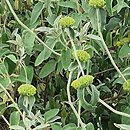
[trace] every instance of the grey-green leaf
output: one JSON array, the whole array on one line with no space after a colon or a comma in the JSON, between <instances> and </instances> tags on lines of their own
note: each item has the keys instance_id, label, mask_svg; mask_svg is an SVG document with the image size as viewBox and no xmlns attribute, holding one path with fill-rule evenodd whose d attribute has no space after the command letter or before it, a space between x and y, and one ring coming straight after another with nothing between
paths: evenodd
<instances>
[{"instance_id":1,"label":"grey-green leaf","mask_svg":"<svg viewBox=\"0 0 130 130\"><path fill-rule=\"evenodd\" d=\"M59 6L65 7L68 8L72 8L77 9L77 6L75 2L71 1L67 1L63 2L59 2Z\"/></svg>"},{"instance_id":2,"label":"grey-green leaf","mask_svg":"<svg viewBox=\"0 0 130 130\"><path fill-rule=\"evenodd\" d=\"M48 121L53 118L58 114L59 110L60 109L52 109L48 111L44 114L44 117L47 122Z\"/></svg>"},{"instance_id":3,"label":"grey-green leaf","mask_svg":"<svg viewBox=\"0 0 130 130\"><path fill-rule=\"evenodd\" d=\"M52 52L49 50L47 49L49 48L44 47L44 50L42 51L41 52L38 56L35 62L35 66L36 66L40 65L43 61L48 59L50 56ZM54 38L50 38L48 39L47 39L46 43L52 50L54 48L56 43L56 39Z\"/></svg>"},{"instance_id":4,"label":"grey-green leaf","mask_svg":"<svg viewBox=\"0 0 130 130\"><path fill-rule=\"evenodd\" d=\"M23 44L26 51L28 55L30 55L32 51L34 44L35 38L35 34L32 34L32 33L28 31L24 31L23 36Z\"/></svg>"},{"instance_id":5,"label":"grey-green leaf","mask_svg":"<svg viewBox=\"0 0 130 130\"><path fill-rule=\"evenodd\" d=\"M67 50L63 50L62 52L61 61L62 65L65 70L68 69L69 66L71 62L71 53L69 49Z\"/></svg>"},{"instance_id":6,"label":"grey-green leaf","mask_svg":"<svg viewBox=\"0 0 130 130\"><path fill-rule=\"evenodd\" d=\"M45 64L40 72L39 76L41 77L39 78L43 78L47 76L52 72L55 70L56 64L57 62L55 60L51 60Z\"/></svg>"},{"instance_id":7,"label":"grey-green leaf","mask_svg":"<svg viewBox=\"0 0 130 130\"><path fill-rule=\"evenodd\" d=\"M129 44L124 44L120 50L119 53L119 57L122 58L129 56L130 52L130 48Z\"/></svg>"},{"instance_id":8,"label":"grey-green leaf","mask_svg":"<svg viewBox=\"0 0 130 130\"><path fill-rule=\"evenodd\" d=\"M30 25L34 24L37 20L42 11L44 7L44 2L38 2L35 6L32 12L31 20L30 21Z\"/></svg>"},{"instance_id":9,"label":"grey-green leaf","mask_svg":"<svg viewBox=\"0 0 130 130\"><path fill-rule=\"evenodd\" d=\"M20 115L18 111L15 111L11 113L10 118L10 124L13 125L18 125L20 120Z\"/></svg>"},{"instance_id":10,"label":"grey-green leaf","mask_svg":"<svg viewBox=\"0 0 130 130\"><path fill-rule=\"evenodd\" d=\"M114 124L116 127L121 129L122 130L130 130L130 125L120 124L118 124L114 123Z\"/></svg>"}]
</instances>

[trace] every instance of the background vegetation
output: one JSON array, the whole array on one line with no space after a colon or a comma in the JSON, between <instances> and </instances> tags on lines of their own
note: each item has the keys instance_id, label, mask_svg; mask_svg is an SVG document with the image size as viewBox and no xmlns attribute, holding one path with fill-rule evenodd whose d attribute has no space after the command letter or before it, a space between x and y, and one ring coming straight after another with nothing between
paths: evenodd
<instances>
[{"instance_id":1,"label":"background vegetation","mask_svg":"<svg viewBox=\"0 0 130 130\"><path fill-rule=\"evenodd\" d=\"M130 104L129 106L130 98L129 94L130 90L130 84L128 79L130 78L130 48L129 44L130 40L130 12L129 8L130 4L130 0L97 0L96 2L93 0L40 0L0 0L0 129L5 130L9 129L14 130L119 130L130 130ZM86 75L92 75L94 78L93 82L81 88L75 89L71 83L77 79ZM79 59L84 55L77 55L77 50L82 50L87 52L91 56L85 62ZM27 84L31 84L36 87L36 93L34 96L31 89L27 90ZM18 92L19 85L25 85L24 95L20 95ZM65 25L60 21L65 16L72 18L67 24L65 20ZM74 24L71 20L75 20Z\"/></svg>"}]
</instances>

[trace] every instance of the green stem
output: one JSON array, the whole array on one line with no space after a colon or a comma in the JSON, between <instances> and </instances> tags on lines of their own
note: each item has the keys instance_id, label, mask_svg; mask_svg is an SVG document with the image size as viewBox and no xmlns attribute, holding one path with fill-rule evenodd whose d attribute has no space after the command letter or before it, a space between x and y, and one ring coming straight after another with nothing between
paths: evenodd
<instances>
[{"instance_id":1,"label":"green stem","mask_svg":"<svg viewBox=\"0 0 130 130\"><path fill-rule=\"evenodd\" d=\"M10 0L5 0L11 12L18 23L25 29L31 33L34 34L36 39L41 43L50 51L55 54L59 56L60 56L62 55L56 52L45 44L35 33L24 24L22 23L14 11L9 1Z\"/></svg>"},{"instance_id":2,"label":"green stem","mask_svg":"<svg viewBox=\"0 0 130 130\"><path fill-rule=\"evenodd\" d=\"M115 63L115 62L112 57L108 48L105 42L102 34L101 30L100 26L101 28L100 24L99 15L99 9L96 10L97 16L97 21L98 29L98 33L101 39L102 44L107 53L108 56L112 64L116 70L125 82L127 82L126 78L124 76L120 70Z\"/></svg>"},{"instance_id":3,"label":"green stem","mask_svg":"<svg viewBox=\"0 0 130 130\"><path fill-rule=\"evenodd\" d=\"M82 73L82 75L86 75L84 73L84 71L80 62L76 53L76 47L75 47L73 39L71 38L69 30L67 30L68 35L73 49L75 58L76 58L77 62Z\"/></svg>"},{"instance_id":4,"label":"green stem","mask_svg":"<svg viewBox=\"0 0 130 130\"><path fill-rule=\"evenodd\" d=\"M82 121L80 117L80 114L78 113L73 105L72 101L71 100L70 89L70 85L72 77L72 73L74 72L70 72L68 81L67 86L67 93L69 104L73 111L78 120L78 121L81 125L81 127L85 130L85 125Z\"/></svg>"},{"instance_id":5,"label":"green stem","mask_svg":"<svg viewBox=\"0 0 130 130\"><path fill-rule=\"evenodd\" d=\"M103 105L114 113L118 115L124 116L130 118L130 115L126 113L118 111L114 109L102 100L100 99L99 98L99 102Z\"/></svg>"}]
</instances>

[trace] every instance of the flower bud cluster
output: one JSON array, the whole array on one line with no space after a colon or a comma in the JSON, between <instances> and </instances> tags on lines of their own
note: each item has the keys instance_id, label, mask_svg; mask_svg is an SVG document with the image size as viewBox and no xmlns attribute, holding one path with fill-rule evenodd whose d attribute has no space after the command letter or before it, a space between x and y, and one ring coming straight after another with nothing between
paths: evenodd
<instances>
[{"instance_id":1,"label":"flower bud cluster","mask_svg":"<svg viewBox=\"0 0 130 130\"><path fill-rule=\"evenodd\" d=\"M124 37L126 38L124 38L119 41L114 42L114 46L117 46L119 48L125 44L125 43L129 43L130 42L130 38Z\"/></svg>"},{"instance_id":2,"label":"flower bud cluster","mask_svg":"<svg viewBox=\"0 0 130 130\"><path fill-rule=\"evenodd\" d=\"M124 90L128 92L130 92L130 79L128 79L127 82L124 82L123 87Z\"/></svg>"},{"instance_id":3,"label":"flower bud cluster","mask_svg":"<svg viewBox=\"0 0 130 130\"><path fill-rule=\"evenodd\" d=\"M83 50L77 50L76 53L78 57L78 58L81 62L85 62L89 60L90 58L90 54L87 52ZM74 55L74 51L73 54L74 58L75 56Z\"/></svg>"},{"instance_id":4,"label":"flower bud cluster","mask_svg":"<svg viewBox=\"0 0 130 130\"><path fill-rule=\"evenodd\" d=\"M60 25L64 27L69 27L73 25L74 25L75 21L72 17L66 16L64 17L62 17L59 21Z\"/></svg>"},{"instance_id":5,"label":"flower bud cluster","mask_svg":"<svg viewBox=\"0 0 130 130\"><path fill-rule=\"evenodd\" d=\"M71 86L75 88L76 89L82 88L88 86L92 84L93 82L94 77L90 75L84 75L86 76L81 76L81 77L75 80L71 83Z\"/></svg>"},{"instance_id":6,"label":"flower bud cluster","mask_svg":"<svg viewBox=\"0 0 130 130\"><path fill-rule=\"evenodd\" d=\"M89 0L89 5L96 8L103 8L105 3L105 1L103 0Z\"/></svg>"},{"instance_id":7,"label":"flower bud cluster","mask_svg":"<svg viewBox=\"0 0 130 130\"><path fill-rule=\"evenodd\" d=\"M32 96L36 94L36 89L33 85L27 84L22 84L18 89L19 94L22 95L28 96Z\"/></svg>"}]
</instances>

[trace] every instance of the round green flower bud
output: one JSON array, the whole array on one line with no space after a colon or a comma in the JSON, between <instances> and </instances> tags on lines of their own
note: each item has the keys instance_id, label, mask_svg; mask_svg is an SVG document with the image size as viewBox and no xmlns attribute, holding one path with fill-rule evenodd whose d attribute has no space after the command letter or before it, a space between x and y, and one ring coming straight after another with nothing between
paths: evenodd
<instances>
[{"instance_id":1,"label":"round green flower bud","mask_svg":"<svg viewBox=\"0 0 130 130\"><path fill-rule=\"evenodd\" d=\"M120 41L116 41L115 43L114 41L114 46L117 46L119 49L121 46L121 42Z\"/></svg>"},{"instance_id":2,"label":"round green flower bud","mask_svg":"<svg viewBox=\"0 0 130 130\"><path fill-rule=\"evenodd\" d=\"M130 38L124 37L126 38L124 38L120 40L122 46L123 45L126 43L129 43L130 42Z\"/></svg>"},{"instance_id":3,"label":"round green flower bud","mask_svg":"<svg viewBox=\"0 0 130 130\"><path fill-rule=\"evenodd\" d=\"M85 62L89 60L90 58L90 54L83 50L77 50L76 53L78 57L78 58L81 62ZM74 53L73 54L74 56Z\"/></svg>"},{"instance_id":4,"label":"round green flower bud","mask_svg":"<svg viewBox=\"0 0 130 130\"><path fill-rule=\"evenodd\" d=\"M124 82L123 86L122 86L125 91L130 92L130 79L128 79L127 82Z\"/></svg>"},{"instance_id":5,"label":"round green flower bud","mask_svg":"<svg viewBox=\"0 0 130 130\"><path fill-rule=\"evenodd\" d=\"M22 84L18 89L19 94L22 95L28 96L32 96L36 94L36 89L33 85L27 84Z\"/></svg>"},{"instance_id":6,"label":"round green flower bud","mask_svg":"<svg viewBox=\"0 0 130 130\"><path fill-rule=\"evenodd\" d=\"M114 42L114 46L117 46L119 48L125 44L130 42L130 38L124 37L126 38L124 38L119 41Z\"/></svg>"},{"instance_id":7,"label":"round green flower bud","mask_svg":"<svg viewBox=\"0 0 130 130\"><path fill-rule=\"evenodd\" d=\"M62 18L59 20L60 25L64 27L69 27L73 25L74 25L75 21L72 17L66 16Z\"/></svg>"},{"instance_id":8,"label":"round green flower bud","mask_svg":"<svg viewBox=\"0 0 130 130\"><path fill-rule=\"evenodd\" d=\"M92 84L93 82L94 77L90 75L84 75L86 76L81 76L81 77L75 80L71 83L71 86L75 88L76 89L83 88Z\"/></svg>"},{"instance_id":9,"label":"round green flower bud","mask_svg":"<svg viewBox=\"0 0 130 130\"><path fill-rule=\"evenodd\" d=\"M83 76L79 78L79 82L83 85L84 85L88 86L92 84L93 82L94 77L90 75L86 75L84 76Z\"/></svg>"},{"instance_id":10,"label":"round green flower bud","mask_svg":"<svg viewBox=\"0 0 130 130\"><path fill-rule=\"evenodd\" d=\"M103 8L105 3L105 1L103 0L89 0L89 5L96 8Z\"/></svg>"},{"instance_id":11,"label":"round green flower bud","mask_svg":"<svg viewBox=\"0 0 130 130\"><path fill-rule=\"evenodd\" d=\"M81 84L77 78L76 80L74 80L71 84L71 86L75 88L76 89L80 88L81 86Z\"/></svg>"}]
</instances>

